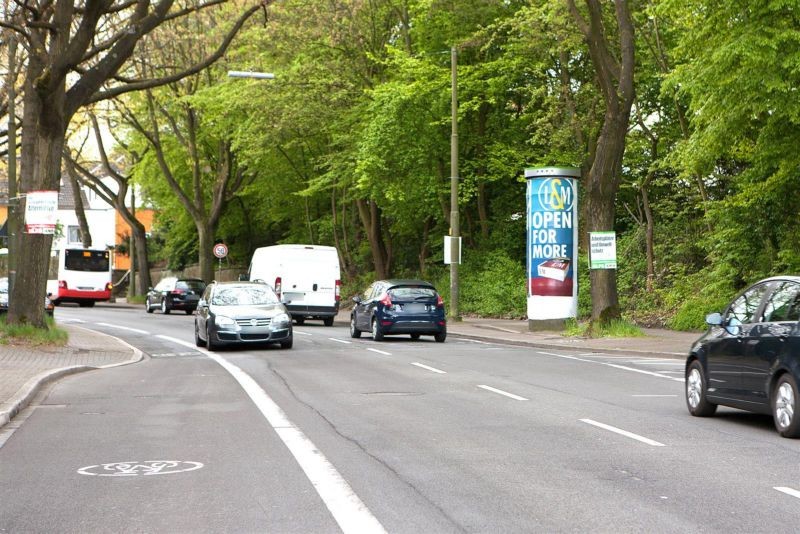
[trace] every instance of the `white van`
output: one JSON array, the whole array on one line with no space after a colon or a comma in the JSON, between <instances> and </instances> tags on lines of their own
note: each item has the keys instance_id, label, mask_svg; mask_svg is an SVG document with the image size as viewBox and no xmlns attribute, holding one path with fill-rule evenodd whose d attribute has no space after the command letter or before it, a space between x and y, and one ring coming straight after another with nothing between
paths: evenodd
<instances>
[{"instance_id":1,"label":"white van","mask_svg":"<svg viewBox=\"0 0 800 534\"><path fill-rule=\"evenodd\" d=\"M340 300L341 278L338 252L335 247L312 245L288 244L263 247L254 250L247 277L252 281L262 281L271 285L298 325L303 323L306 318L323 319L325 326L332 326L339 309Z\"/></svg>"}]
</instances>

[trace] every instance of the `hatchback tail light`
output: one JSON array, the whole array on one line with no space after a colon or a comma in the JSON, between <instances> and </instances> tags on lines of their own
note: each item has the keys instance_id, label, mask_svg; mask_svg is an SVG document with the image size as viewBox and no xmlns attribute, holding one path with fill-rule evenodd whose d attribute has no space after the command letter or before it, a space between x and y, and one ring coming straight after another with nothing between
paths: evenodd
<instances>
[{"instance_id":1,"label":"hatchback tail light","mask_svg":"<svg viewBox=\"0 0 800 534\"><path fill-rule=\"evenodd\" d=\"M281 287L282 283L281 281L281 277L276 277L274 285L274 290L279 300L281 299Z\"/></svg>"},{"instance_id":2,"label":"hatchback tail light","mask_svg":"<svg viewBox=\"0 0 800 534\"><path fill-rule=\"evenodd\" d=\"M68 288L67 281L63 280L58 281L58 285L59 289L66 289Z\"/></svg>"},{"instance_id":3,"label":"hatchback tail light","mask_svg":"<svg viewBox=\"0 0 800 534\"><path fill-rule=\"evenodd\" d=\"M335 301L338 302L340 301L341 284L341 280L336 280L335 285Z\"/></svg>"},{"instance_id":4,"label":"hatchback tail light","mask_svg":"<svg viewBox=\"0 0 800 534\"><path fill-rule=\"evenodd\" d=\"M436 306L437 308L441 308L444 307L444 302L441 296L437 294L437 301Z\"/></svg>"},{"instance_id":5,"label":"hatchback tail light","mask_svg":"<svg viewBox=\"0 0 800 534\"><path fill-rule=\"evenodd\" d=\"M391 308L392 304L392 301L388 293L385 293L379 301L383 305L388 308Z\"/></svg>"},{"instance_id":6,"label":"hatchback tail light","mask_svg":"<svg viewBox=\"0 0 800 534\"><path fill-rule=\"evenodd\" d=\"M186 291L182 289L176 289L170 292L173 295L181 295L185 293Z\"/></svg>"}]
</instances>

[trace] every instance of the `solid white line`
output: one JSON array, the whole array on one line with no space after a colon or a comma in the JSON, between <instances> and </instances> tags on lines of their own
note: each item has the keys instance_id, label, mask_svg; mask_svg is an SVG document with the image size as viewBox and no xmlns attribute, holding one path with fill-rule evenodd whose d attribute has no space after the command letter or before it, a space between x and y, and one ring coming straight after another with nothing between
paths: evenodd
<instances>
[{"instance_id":1,"label":"solid white line","mask_svg":"<svg viewBox=\"0 0 800 534\"><path fill-rule=\"evenodd\" d=\"M659 395L653 394L651 395L632 395L632 397L676 397L679 395L670 395L664 394L666 395Z\"/></svg>"},{"instance_id":2,"label":"solid white line","mask_svg":"<svg viewBox=\"0 0 800 534\"><path fill-rule=\"evenodd\" d=\"M97 325L118 329L129 331L142 334L149 334L149 332L143 330L122 326L101 322L97 323Z\"/></svg>"},{"instance_id":3,"label":"solid white line","mask_svg":"<svg viewBox=\"0 0 800 534\"><path fill-rule=\"evenodd\" d=\"M66 323L80 323L78 324L86 323L86 321L79 319L75 319L67 318L63 319L57 318L57 322Z\"/></svg>"},{"instance_id":4,"label":"solid white line","mask_svg":"<svg viewBox=\"0 0 800 534\"><path fill-rule=\"evenodd\" d=\"M782 492L786 494L800 499L800 491L798 491L792 488L786 487L774 487L775 490Z\"/></svg>"},{"instance_id":5,"label":"solid white line","mask_svg":"<svg viewBox=\"0 0 800 534\"><path fill-rule=\"evenodd\" d=\"M330 337L327 339L344 344L351 344L351 342L349 341L339 339Z\"/></svg>"},{"instance_id":6,"label":"solid white line","mask_svg":"<svg viewBox=\"0 0 800 534\"><path fill-rule=\"evenodd\" d=\"M413 362L410 364L433 372L441 374L446 374L446 372L417 362Z\"/></svg>"},{"instance_id":7,"label":"solid white line","mask_svg":"<svg viewBox=\"0 0 800 534\"><path fill-rule=\"evenodd\" d=\"M332 464L328 461L314 444L291 422L283 411L255 381L252 377L222 357L203 349L195 349L205 354L229 372L245 391L292 454L337 522L340 528L345 534L376 533L386 533L385 529L364 504ZM166 336L157 336L193 348L192 344Z\"/></svg>"},{"instance_id":8,"label":"solid white line","mask_svg":"<svg viewBox=\"0 0 800 534\"><path fill-rule=\"evenodd\" d=\"M516 400L525 401L529 400L529 399L510 393L485 385L478 385L477 387L509 397Z\"/></svg>"},{"instance_id":9,"label":"solid white line","mask_svg":"<svg viewBox=\"0 0 800 534\"><path fill-rule=\"evenodd\" d=\"M365 349L369 351L370 351L384 355L389 356L391 356L391 353L387 352L378 349L370 348Z\"/></svg>"},{"instance_id":10,"label":"solid white line","mask_svg":"<svg viewBox=\"0 0 800 534\"><path fill-rule=\"evenodd\" d=\"M664 374L648 371L601 361L591 360L571 356L539 351L538 354L552 356L560 358L589 363L597 364L619 369L648 375L680 382L685 382L684 378L676 378L668 376Z\"/></svg>"},{"instance_id":11,"label":"solid white line","mask_svg":"<svg viewBox=\"0 0 800 534\"><path fill-rule=\"evenodd\" d=\"M492 344L487 342L471 339L465 338L456 338L461 342L466 342L487 345Z\"/></svg>"},{"instance_id":12,"label":"solid white line","mask_svg":"<svg viewBox=\"0 0 800 534\"><path fill-rule=\"evenodd\" d=\"M582 419L579 421L619 434L653 446L661 447L666 445L661 443L627 431L608 425L589 419Z\"/></svg>"}]
</instances>

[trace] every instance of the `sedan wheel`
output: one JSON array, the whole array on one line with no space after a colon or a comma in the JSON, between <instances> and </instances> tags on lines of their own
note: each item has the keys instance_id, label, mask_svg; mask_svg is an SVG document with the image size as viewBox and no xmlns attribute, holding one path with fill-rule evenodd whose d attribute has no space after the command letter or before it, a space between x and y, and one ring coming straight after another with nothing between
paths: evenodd
<instances>
[{"instance_id":1,"label":"sedan wheel","mask_svg":"<svg viewBox=\"0 0 800 534\"><path fill-rule=\"evenodd\" d=\"M213 339L211 329L209 325L206 330L207 338L206 336L207 348L211 351L213 351L218 349L220 345L217 342L213 341Z\"/></svg>"},{"instance_id":2,"label":"sedan wheel","mask_svg":"<svg viewBox=\"0 0 800 534\"><path fill-rule=\"evenodd\" d=\"M206 342L199 336L199 329L197 324L195 321L195 330L194 328L195 342L196 346L201 347L202 347L206 346Z\"/></svg>"},{"instance_id":3,"label":"sedan wheel","mask_svg":"<svg viewBox=\"0 0 800 534\"><path fill-rule=\"evenodd\" d=\"M350 321L350 332L351 338L360 338L361 336L361 331L356 327L355 322L355 317L356 316L352 315Z\"/></svg>"},{"instance_id":4,"label":"sedan wheel","mask_svg":"<svg viewBox=\"0 0 800 534\"><path fill-rule=\"evenodd\" d=\"M153 313L153 309L151 305L149 297L147 297L145 304L146 312L149 313Z\"/></svg>"},{"instance_id":5,"label":"sedan wheel","mask_svg":"<svg viewBox=\"0 0 800 534\"><path fill-rule=\"evenodd\" d=\"M169 314L171 310L170 309L167 304L167 299L165 298L164 297L161 303L161 312L164 314Z\"/></svg>"},{"instance_id":6,"label":"sedan wheel","mask_svg":"<svg viewBox=\"0 0 800 534\"><path fill-rule=\"evenodd\" d=\"M384 339L384 335L381 330L380 326L377 319L372 319L372 336L374 341L381 341Z\"/></svg>"},{"instance_id":7,"label":"sedan wheel","mask_svg":"<svg viewBox=\"0 0 800 534\"><path fill-rule=\"evenodd\" d=\"M800 436L800 420L795 416L798 394L797 385L792 375L784 374L778 381L773 395L772 404L775 427L782 437L795 438Z\"/></svg>"},{"instance_id":8,"label":"sedan wheel","mask_svg":"<svg viewBox=\"0 0 800 534\"><path fill-rule=\"evenodd\" d=\"M712 403L707 400L706 395L707 386L702 366L699 361L694 360L690 365L686 375L686 399L688 410L693 416L704 417L713 415L717 409L717 405Z\"/></svg>"}]
</instances>

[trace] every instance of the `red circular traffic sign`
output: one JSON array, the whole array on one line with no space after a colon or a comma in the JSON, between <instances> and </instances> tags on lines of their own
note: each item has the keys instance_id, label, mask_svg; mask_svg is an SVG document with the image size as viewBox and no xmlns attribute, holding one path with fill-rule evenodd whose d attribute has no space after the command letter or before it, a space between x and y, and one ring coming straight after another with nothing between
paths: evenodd
<instances>
[{"instance_id":1,"label":"red circular traffic sign","mask_svg":"<svg viewBox=\"0 0 800 534\"><path fill-rule=\"evenodd\" d=\"M223 258L227 256L228 252L228 247L223 243L214 244L213 253L217 258Z\"/></svg>"}]
</instances>

